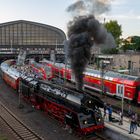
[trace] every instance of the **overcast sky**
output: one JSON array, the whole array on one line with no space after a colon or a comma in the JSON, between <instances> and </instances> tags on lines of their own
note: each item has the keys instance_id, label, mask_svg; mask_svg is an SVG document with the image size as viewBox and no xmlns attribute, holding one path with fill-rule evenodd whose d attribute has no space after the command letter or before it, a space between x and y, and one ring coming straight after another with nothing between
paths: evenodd
<instances>
[{"instance_id":1,"label":"overcast sky","mask_svg":"<svg viewBox=\"0 0 140 140\"><path fill-rule=\"evenodd\" d=\"M2 23L17 20L27 20L41 23L51 25L57 27L61 29L66 33L67 31L67 24L70 19L71 21L71 14L66 11L67 7L76 1L77 0L0 0L0 23ZM101 15L100 22L104 21L103 19L105 18L105 21L113 20L117 20L118 22L122 27L123 35L122 37L126 38L128 36L134 35L138 35L140 36L140 0L112 0L111 4L110 9L107 13L104 13ZM106 1L111 1L109 0L103 0Z\"/></svg>"}]
</instances>

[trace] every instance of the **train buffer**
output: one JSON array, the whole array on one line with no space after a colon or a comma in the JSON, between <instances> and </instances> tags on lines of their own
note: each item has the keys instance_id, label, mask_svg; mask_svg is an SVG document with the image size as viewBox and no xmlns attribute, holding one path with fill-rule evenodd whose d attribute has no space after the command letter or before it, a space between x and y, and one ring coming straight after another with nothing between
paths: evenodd
<instances>
[{"instance_id":1,"label":"train buffer","mask_svg":"<svg viewBox=\"0 0 140 140\"><path fill-rule=\"evenodd\" d=\"M137 125L137 130L135 130L133 134L129 134L130 124L129 118L125 117L123 117L123 124L121 125L120 126L119 121L109 122L107 118L105 118L105 128L106 128L105 130L107 135L109 136L114 140L140 140L140 127L138 126ZM112 117L116 119L117 120L119 120L119 116L118 114L113 112Z\"/></svg>"}]
</instances>

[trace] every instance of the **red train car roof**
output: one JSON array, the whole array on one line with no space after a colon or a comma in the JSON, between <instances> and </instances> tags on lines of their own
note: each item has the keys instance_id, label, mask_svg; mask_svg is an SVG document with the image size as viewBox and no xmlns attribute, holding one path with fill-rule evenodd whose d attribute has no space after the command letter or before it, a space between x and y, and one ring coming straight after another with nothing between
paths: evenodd
<instances>
[{"instance_id":1,"label":"red train car roof","mask_svg":"<svg viewBox=\"0 0 140 140\"><path fill-rule=\"evenodd\" d=\"M123 83L130 85L134 85L138 80L140 83L140 78L137 76L128 75L122 74L116 72L110 71L108 71L103 74L103 79L104 79L116 82ZM92 68L87 68L85 74L86 75L92 76L100 78L102 77L102 72L98 70L90 69Z\"/></svg>"}]
</instances>

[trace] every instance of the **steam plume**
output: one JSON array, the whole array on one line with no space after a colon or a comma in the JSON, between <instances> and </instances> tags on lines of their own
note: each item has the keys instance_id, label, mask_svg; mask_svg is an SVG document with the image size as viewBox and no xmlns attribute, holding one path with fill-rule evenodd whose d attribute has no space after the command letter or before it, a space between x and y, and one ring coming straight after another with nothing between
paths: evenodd
<instances>
[{"instance_id":1,"label":"steam plume","mask_svg":"<svg viewBox=\"0 0 140 140\"><path fill-rule=\"evenodd\" d=\"M92 45L93 47L94 42L97 44L103 43L105 41L107 33L106 29L102 27L102 25L94 18L95 17L91 15L89 16L82 16L74 18L75 19L71 22L70 22L68 27L69 49L68 56L70 57L72 69L75 75L75 76L77 83L77 87L80 91L82 89L83 85L83 73L90 59L90 52Z\"/></svg>"},{"instance_id":2,"label":"steam plume","mask_svg":"<svg viewBox=\"0 0 140 140\"><path fill-rule=\"evenodd\" d=\"M76 2L71 5L67 8L67 11L72 13L74 16L86 14L93 14L97 16L101 14L109 11L110 9L111 0L77 0Z\"/></svg>"},{"instance_id":3,"label":"steam plume","mask_svg":"<svg viewBox=\"0 0 140 140\"><path fill-rule=\"evenodd\" d=\"M107 30L104 27L94 16L92 12L100 14L104 12L109 10L109 6L108 2L111 2L108 0L78 0L77 2L68 7L67 11L75 13L75 11L79 11L87 14L88 15L79 16L79 14L73 18L73 20L68 23L68 40L66 44L67 44L67 47L65 47L69 50L65 52L69 53L66 55L70 58L71 62L71 66L74 74L75 74L75 78L77 83L77 88L78 90L82 90L83 86L83 73L90 59L91 53L91 48L94 44L98 45L99 44L109 43L110 40L108 34ZM88 14L86 13L90 13L90 15Z\"/></svg>"}]
</instances>

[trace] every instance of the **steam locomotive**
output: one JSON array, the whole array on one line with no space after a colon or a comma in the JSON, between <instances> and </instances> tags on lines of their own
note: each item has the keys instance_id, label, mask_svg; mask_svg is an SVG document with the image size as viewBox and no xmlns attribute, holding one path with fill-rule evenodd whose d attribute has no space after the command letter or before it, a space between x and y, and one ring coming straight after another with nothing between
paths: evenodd
<instances>
[{"instance_id":1,"label":"steam locomotive","mask_svg":"<svg viewBox=\"0 0 140 140\"><path fill-rule=\"evenodd\" d=\"M22 71L18 71L18 68L14 65L13 64L14 61L10 60L11 61L6 61L1 64L2 76L6 83L13 87L13 88L17 89L21 92L23 99L31 103L35 108L43 110L49 115L50 115L57 119L64 124L68 125L73 130L78 133L84 135L86 135L102 129L104 128L104 123L101 112L99 108L99 107L103 107L103 102L99 101L97 104L97 100L94 100L94 98L79 91L75 91L65 88L61 86L55 85L46 81L42 80L40 80L36 77L28 74ZM28 66L23 66L26 67Z\"/></svg>"},{"instance_id":2,"label":"steam locomotive","mask_svg":"<svg viewBox=\"0 0 140 140\"><path fill-rule=\"evenodd\" d=\"M98 107L92 98L84 94L78 93L80 92L75 92L65 88L63 88L57 85L58 86L43 81L39 81L29 77L22 77L21 82L21 88L22 94L26 100L30 101L31 103L39 109L43 110L54 117L59 120L63 123L67 122L70 127L80 133L85 134L91 133L99 129L105 128L104 127L104 125L101 113Z\"/></svg>"}]
</instances>

